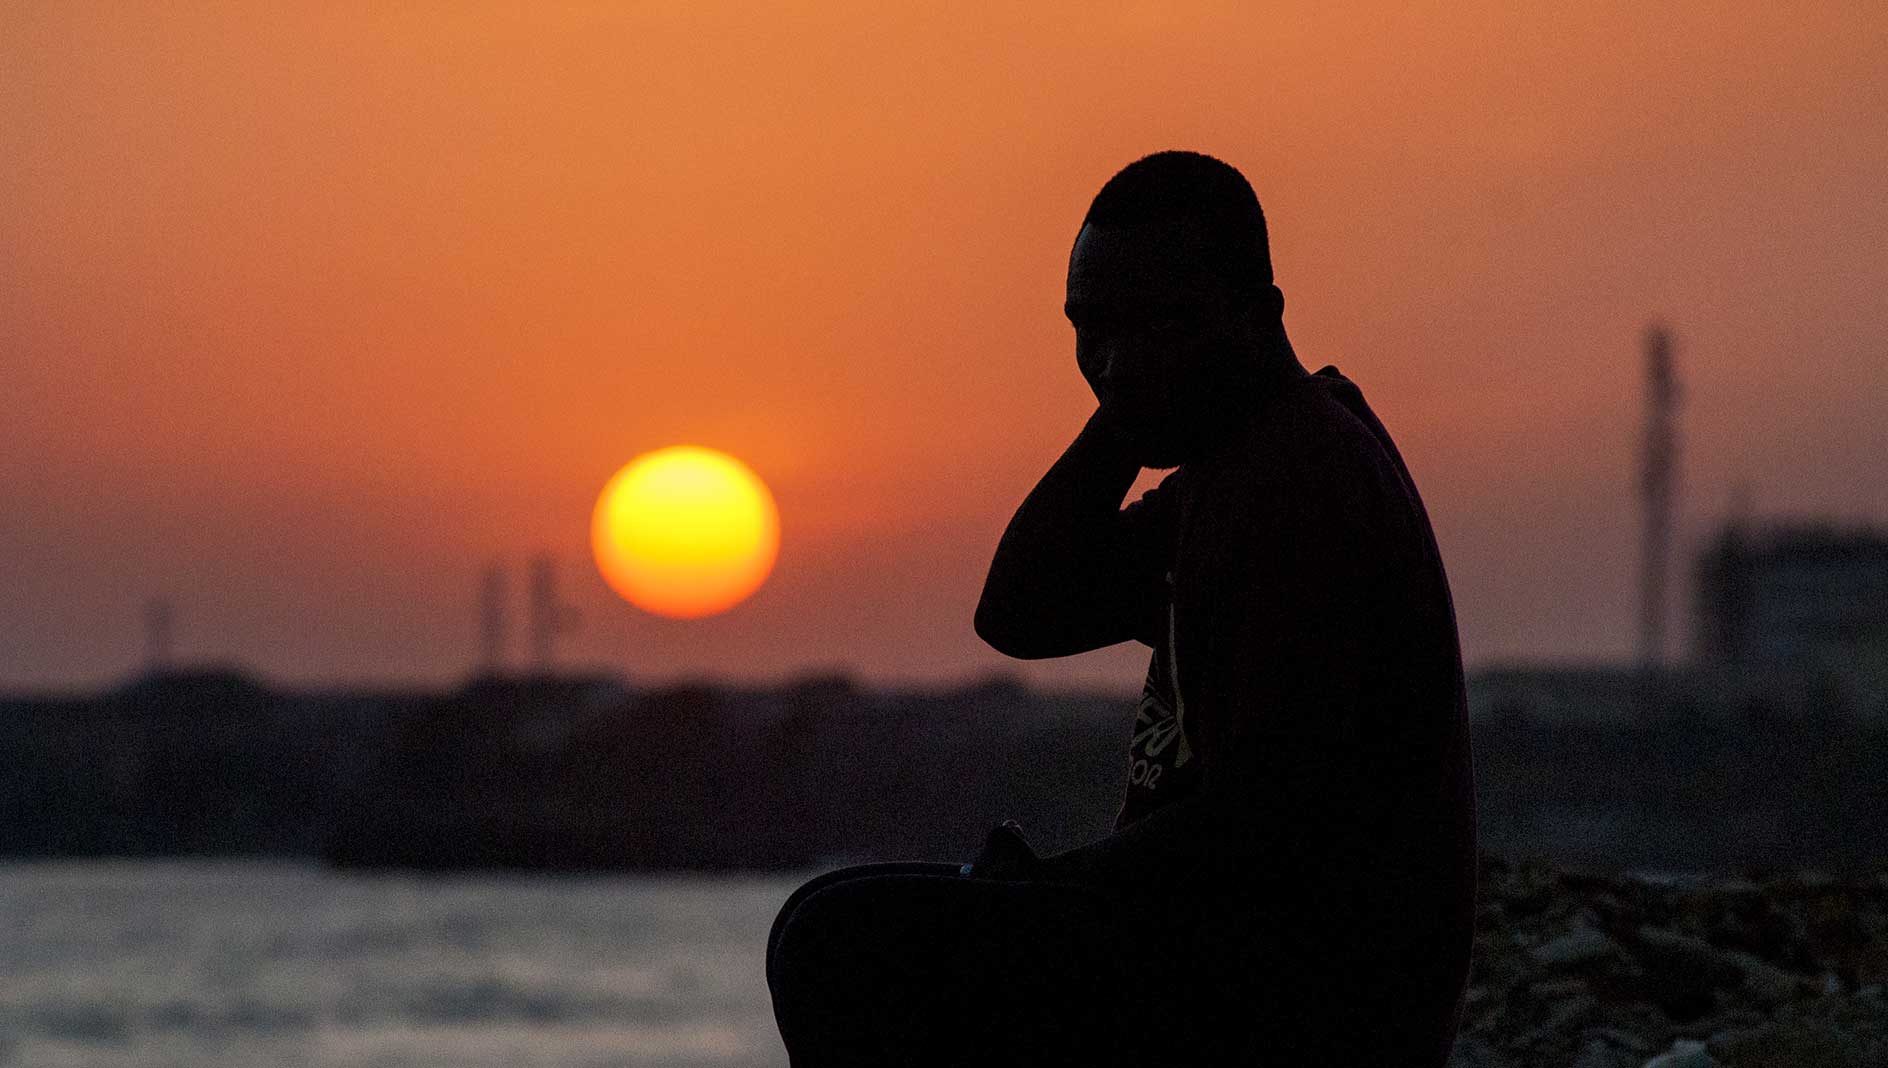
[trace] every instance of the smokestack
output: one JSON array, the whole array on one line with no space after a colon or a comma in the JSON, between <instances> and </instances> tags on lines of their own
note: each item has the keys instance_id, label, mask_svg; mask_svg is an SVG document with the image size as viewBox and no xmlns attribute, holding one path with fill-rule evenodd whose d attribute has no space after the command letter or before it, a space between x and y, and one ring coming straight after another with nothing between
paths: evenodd
<instances>
[{"instance_id":1,"label":"smokestack","mask_svg":"<svg viewBox=\"0 0 1888 1068\"><path fill-rule=\"evenodd\" d=\"M479 673L485 675L499 675L503 673L506 650L509 634L509 623L506 610L507 576L503 563L494 563L486 568L481 585L479 615L480 652L478 666Z\"/></svg>"},{"instance_id":2,"label":"smokestack","mask_svg":"<svg viewBox=\"0 0 1888 1068\"><path fill-rule=\"evenodd\" d=\"M551 555L540 555L532 560L530 599L530 622L533 669L540 674L550 675L555 665L555 644L558 636L576 630L576 610L560 602L556 590L555 561Z\"/></svg>"},{"instance_id":3,"label":"smokestack","mask_svg":"<svg viewBox=\"0 0 1888 1068\"><path fill-rule=\"evenodd\" d=\"M156 675L170 668L173 663L174 623L174 610L170 601L163 597L154 597L146 602L144 610L144 626L145 638L144 659L146 674Z\"/></svg>"},{"instance_id":4,"label":"smokestack","mask_svg":"<svg viewBox=\"0 0 1888 1068\"><path fill-rule=\"evenodd\" d=\"M1663 325L1655 321L1647 327L1644 336L1646 367L1646 420L1642 445L1640 490L1643 510L1642 550L1640 592L1640 667L1649 677L1659 673L1665 663L1667 583L1674 504L1677 488L1678 441L1674 418L1680 392L1673 360L1675 339Z\"/></svg>"}]
</instances>

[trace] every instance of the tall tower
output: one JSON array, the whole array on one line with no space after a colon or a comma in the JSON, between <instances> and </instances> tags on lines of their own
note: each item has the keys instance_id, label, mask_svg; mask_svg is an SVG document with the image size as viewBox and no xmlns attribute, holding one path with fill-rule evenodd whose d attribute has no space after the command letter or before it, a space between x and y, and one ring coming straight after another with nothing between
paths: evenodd
<instances>
[{"instance_id":1,"label":"tall tower","mask_svg":"<svg viewBox=\"0 0 1888 1068\"><path fill-rule=\"evenodd\" d=\"M540 674L550 674L554 668L556 639L561 635L575 630L576 614L573 608L561 602L556 591L555 559L548 554L535 557L531 564L529 613L533 670Z\"/></svg>"},{"instance_id":2,"label":"tall tower","mask_svg":"<svg viewBox=\"0 0 1888 1068\"><path fill-rule=\"evenodd\" d=\"M509 622L506 609L507 588L508 584L506 571L503 563L494 563L487 567L482 578L479 606L479 631L480 649L478 672L483 675L502 675L509 632Z\"/></svg>"},{"instance_id":3,"label":"tall tower","mask_svg":"<svg viewBox=\"0 0 1888 1068\"><path fill-rule=\"evenodd\" d=\"M1643 510L1642 549L1640 585L1640 667L1649 675L1657 674L1664 665L1665 651L1668 565L1677 482L1678 443L1674 417L1680 392L1673 360L1675 342L1670 332L1659 322L1652 322L1644 333L1646 364L1646 420L1641 454L1640 491Z\"/></svg>"},{"instance_id":4,"label":"tall tower","mask_svg":"<svg viewBox=\"0 0 1888 1068\"><path fill-rule=\"evenodd\" d=\"M144 626L145 636L144 663L146 673L152 675L160 674L173 666L174 628L175 617L172 603L165 597L153 597L147 601L144 607Z\"/></svg>"}]
</instances>

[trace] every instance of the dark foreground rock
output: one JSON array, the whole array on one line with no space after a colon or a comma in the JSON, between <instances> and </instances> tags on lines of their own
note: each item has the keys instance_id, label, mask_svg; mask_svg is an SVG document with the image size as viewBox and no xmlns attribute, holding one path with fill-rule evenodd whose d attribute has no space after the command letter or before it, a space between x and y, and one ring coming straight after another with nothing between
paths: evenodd
<instances>
[{"instance_id":1,"label":"dark foreground rock","mask_svg":"<svg viewBox=\"0 0 1888 1068\"><path fill-rule=\"evenodd\" d=\"M1451 1065L1457 1068L1524 1066L1595 1068L1888 1068L1888 868L1866 878L1755 871L1737 877L1679 880L1585 874L1534 861L1512 863L1484 854L1472 981Z\"/></svg>"}]
</instances>

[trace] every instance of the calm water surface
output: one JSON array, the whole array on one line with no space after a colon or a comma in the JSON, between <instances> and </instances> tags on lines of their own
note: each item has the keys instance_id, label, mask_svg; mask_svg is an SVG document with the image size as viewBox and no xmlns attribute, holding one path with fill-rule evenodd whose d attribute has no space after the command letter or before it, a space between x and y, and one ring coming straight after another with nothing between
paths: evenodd
<instances>
[{"instance_id":1,"label":"calm water surface","mask_svg":"<svg viewBox=\"0 0 1888 1068\"><path fill-rule=\"evenodd\" d=\"M305 865L237 862L61 862L0 865L0 1067L420 1068L659 1066L784 1067L763 973L765 938L776 910L806 875L774 878L451 876L347 875Z\"/></svg>"}]
</instances>

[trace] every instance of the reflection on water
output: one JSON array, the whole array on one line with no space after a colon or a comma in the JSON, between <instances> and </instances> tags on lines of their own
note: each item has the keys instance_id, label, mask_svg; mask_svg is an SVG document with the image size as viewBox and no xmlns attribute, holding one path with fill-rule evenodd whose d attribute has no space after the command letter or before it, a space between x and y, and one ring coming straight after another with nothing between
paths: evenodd
<instances>
[{"instance_id":1,"label":"reflection on water","mask_svg":"<svg viewBox=\"0 0 1888 1068\"><path fill-rule=\"evenodd\" d=\"M298 1066L321 1068L700 1066L743 1068L784 1066L763 974L764 941L774 913L803 875L774 878L451 876L359 876L293 864L220 862L92 862L0 865L0 1066L108 1068Z\"/></svg>"}]
</instances>

